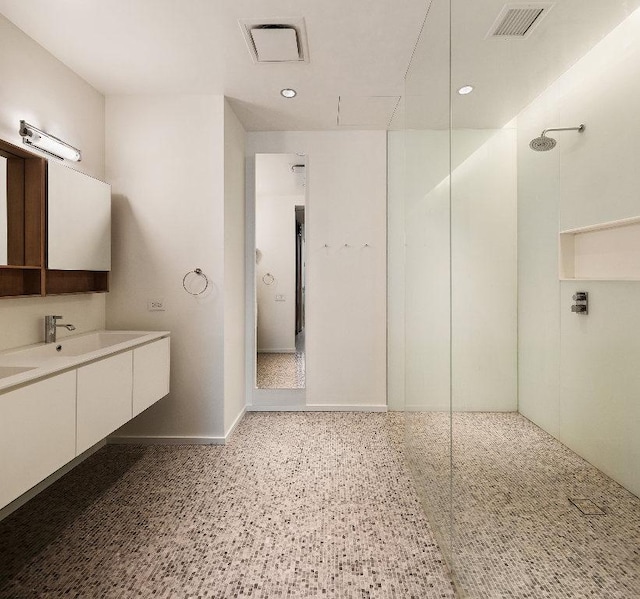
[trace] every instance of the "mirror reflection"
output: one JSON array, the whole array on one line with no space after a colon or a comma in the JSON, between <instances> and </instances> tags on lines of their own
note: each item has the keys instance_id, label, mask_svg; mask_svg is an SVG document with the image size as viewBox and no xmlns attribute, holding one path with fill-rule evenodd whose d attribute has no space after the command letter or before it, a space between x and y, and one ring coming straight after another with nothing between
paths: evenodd
<instances>
[{"instance_id":1,"label":"mirror reflection","mask_svg":"<svg viewBox=\"0 0 640 599\"><path fill-rule=\"evenodd\" d=\"M8 265L8 213L7 190L7 159L0 155L0 265Z\"/></svg>"},{"instance_id":2,"label":"mirror reflection","mask_svg":"<svg viewBox=\"0 0 640 599\"><path fill-rule=\"evenodd\" d=\"M256 272L256 387L262 389L299 389L305 387L305 222L306 196L306 163L304 154L256 154L255 248Z\"/></svg>"}]
</instances>

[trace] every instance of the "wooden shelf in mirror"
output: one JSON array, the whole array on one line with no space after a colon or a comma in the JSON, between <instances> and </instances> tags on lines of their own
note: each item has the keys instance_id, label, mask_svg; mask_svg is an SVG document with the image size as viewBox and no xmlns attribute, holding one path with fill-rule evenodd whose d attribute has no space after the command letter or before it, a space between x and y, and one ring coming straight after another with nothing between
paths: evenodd
<instances>
[{"instance_id":1,"label":"wooden shelf in mirror","mask_svg":"<svg viewBox=\"0 0 640 599\"><path fill-rule=\"evenodd\" d=\"M0 183L6 187L2 195L1 210L6 210L6 230L3 236L6 240L6 255L3 250L0 254L7 263L0 265L0 296L8 297L37 296L44 294L43 280L44 250L46 160L10 143L0 140L0 155L6 162L6 180Z\"/></svg>"}]
</instances>

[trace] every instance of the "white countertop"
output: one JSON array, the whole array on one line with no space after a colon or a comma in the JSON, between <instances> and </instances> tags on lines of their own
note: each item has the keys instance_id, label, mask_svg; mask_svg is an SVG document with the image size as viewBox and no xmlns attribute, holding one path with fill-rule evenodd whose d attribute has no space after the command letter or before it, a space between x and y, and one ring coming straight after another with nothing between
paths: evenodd
<instances>
[{"instance_id":1,"label":"white countertop","mask_svg":"<svg viewBox=\"0 0 640 599\"><path fill-rule=\"evenodd\" d=\"M13 387L21 385L127 350L170 336L170 331L120 331L101 330L70 336L66 336L53 343L39 343L0 352L0 393ZM91 347L88 351L74 355L65 355L66 346L73 348ZM91 348L92 345L98 346L106 338L109 345L103 347ZM59 354L56 350L60 347Z\"/></svg>"}]
</instances>

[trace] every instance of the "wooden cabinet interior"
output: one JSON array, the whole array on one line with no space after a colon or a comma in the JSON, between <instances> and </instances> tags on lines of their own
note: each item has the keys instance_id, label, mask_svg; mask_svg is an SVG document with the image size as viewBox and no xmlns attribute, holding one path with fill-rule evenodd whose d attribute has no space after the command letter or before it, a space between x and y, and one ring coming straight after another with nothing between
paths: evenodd
<instances>
[{"instance_id":1,"label":"wooden cabinet interior","mask_svg":"<svg viewBox=\"0 0 640 599\"><path fill-rule=\"evenodd\" d=\"M44 294L44 227L46 171L46 160L23 150L16 146L0 140L0 153L7 161L7 181L1 183L6 185L7 213L7 265L0 266L0 296L13 297Z\"/></svg>"},{"instance_id":2,"label":"wooden cabinet interior","mask_svg":"<svg viewBox=\"0 0 640 599\"><path fill-rule=\"evenodd\" d=\"M46 268L46 190L47 160L0 139L0 156L7 158L7 178L6 182L7 212L7 265L0 265L0 297L14 297L103 292L108 291L109 272L50 270Z\"/></svg>"}]
</instances>

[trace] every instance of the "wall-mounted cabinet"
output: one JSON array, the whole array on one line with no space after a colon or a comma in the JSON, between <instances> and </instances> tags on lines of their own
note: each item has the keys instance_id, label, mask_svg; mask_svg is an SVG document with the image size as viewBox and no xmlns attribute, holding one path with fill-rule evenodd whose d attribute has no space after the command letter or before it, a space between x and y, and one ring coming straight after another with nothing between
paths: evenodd
<instances>
[{"instance_id":1,"label":"wall-mounted cabinet","mask_svg":"<svg viewBox=\"0 0 640 599\"><path fill-rule=\"evenodd\" d=\"M110 185L60 164L50 161L48 165L47 182L47 267L52 270L79 271L98 271L105 272L111 270L111 190Z\"/></svg>"},{"instance_id":2,"label":"wall-mounted cabinet","mask_svg":"<svg viewBox=\"0 0 640 599\"><path fill-rule=\"evenodd\" d=\"M79 368L77 374L77 454L82 453L132 418L133 360L133 353L129 351L104 360ZM163 395L156 394L153 402Z\"/></svg>"},{"instance_id":3,"label":"wall-mounted cabinet","mask_svg":"<svg viewBox=\"0 0 640 599\"><path fill-rule=\"evenodd\" d=\"M79 172L26 151L19 147L0 140L0 297L12 297L101 292L108 291L110 263L110 186Z\"/></svg>"},{"instance_id":4,"label":"wall-mounted cabinet","mask_svg":"<svg viewBox=\"0 0 640 599\"><path fill-rule=\"evenodd\" d=\"M73 459L76 454L76 373L70 371L0 395L0 446L1 464L0 507L4 506Z\"/></svg>"},{"instance_id":5,"label":"wall-mounted cabinet","mask_svg":"<svg viewBox=\"0 0 640 599\"><path fill-rule=\"evenodd\" d=\"M561 280L640 280L640 216L560 232L559 247L559 275Z\"/></svg>"},{"instance_id":6,"label":"wall-mounted cabinet","mask_svg":"<svg viewBox=\"0 0 640 599\"><path fill-rule=\"evenodd\" d=\"M18 357L10 352L2 355L7 368L15 371L13 376L45 377L20 381L0 391L0 510L63 466L96 444L138 414L169 393L170 343L167 332L140 332L138 339L126 340L133 332L102 332L96 336L125 337L123 341L83 354L66 354L62 357L43 358L40 352L48 347L42 344L17 352ZM15 367L16 361L20 364L31 363L33 368ZM82 341L85 336L78 336L77 340ZM131 342L144 344L131 346ZM101 357L95 359L96 351ZM151 336L152 341L144 343Z\"/></svg>"}]
</instances>

